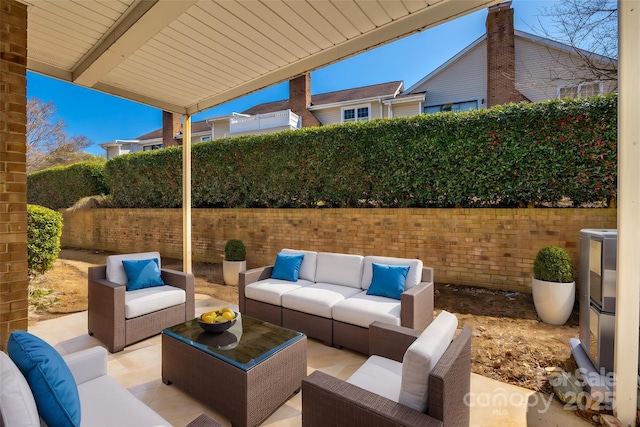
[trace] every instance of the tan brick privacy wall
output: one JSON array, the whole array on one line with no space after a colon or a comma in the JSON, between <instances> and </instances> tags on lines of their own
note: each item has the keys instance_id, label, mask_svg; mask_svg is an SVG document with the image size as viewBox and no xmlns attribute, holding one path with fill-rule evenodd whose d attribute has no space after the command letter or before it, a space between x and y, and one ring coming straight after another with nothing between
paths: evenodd
<instances>
[{"instance_id":1,"label":"tan brick privacy wall","mask_svg":"<svg viewBox=\"0 0 640 427\"><path fill-rule=\"evenodd\" d=\"M221 262L226 241L231 238L241 238L247 247L248 268L271 264L277 252L285 247L320 251L417 258L435 269L435 282L470 285L529 293L533 259L540 248L551 243L568 249L577 267L579 231L584 228L616 228L616 209L526 209L196 209L192 211L193 261ZM157 250L165 257L182 258L181 209L90 209L64 212L62 243L65 247L90 248L124 253Z\"/></svg>"},{"instance_id":2,"label":"tan brick privacy wall","mask_svg":"<svg viewBox=\"0 0 640 427\"><path fill-rule=\"evenodd\" d=\"M26 69L27 47L27 6L12 0L0 0L0 350L4 350L11 330L27 330L28 314L27 234L26 193Z\"/></svg>"}]
</instances>

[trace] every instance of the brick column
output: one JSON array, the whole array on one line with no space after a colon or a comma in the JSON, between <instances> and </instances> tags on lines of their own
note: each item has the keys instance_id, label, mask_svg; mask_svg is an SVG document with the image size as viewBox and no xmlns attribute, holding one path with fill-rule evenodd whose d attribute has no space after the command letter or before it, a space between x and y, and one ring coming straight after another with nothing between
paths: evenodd
<instances>
[{"instance_id":1,"label":"brick column","mask_svg":"<svg viewBox=\"0 0 640 427\"><path fill-rule=\"evenodd\" d=\"M302 117L302 127L322 126L321 122L308 109L308 107L311 103L311 93L310 72L289 81L289 107L292 112Z\"/></svg>"},{"instance_id":2,"label":"brick column","mask_svg":"<svg viewBox=\"0 0 640 427\"><path fill-rule=\"evenodd\" d=\"M163 147L165 148L171 146L181 145L182 141L176 138L176 134L180 131L180 115L174 113L163 111L162 114L162 129Z\"/></svg>"},{"instance_id":3,"label":"brick column","mask_svg":"<svg viewBox=\"0 0 640 427\"><path fill-rule=\"evenodd\" d=\"M27 52L27 6L14 0L0 0L0 203L0 350L4 350L11 330L26 330L28 326L27 218L26 149L26 74Z\"/></svg>"},{"instance_id":4,"label":"brick column","mask_svg":"<svg viewBox=\"0 0 640 427\"><path fill-rule=\"evenodd\" d=\"M511 1L507 1L489 8L486 23L487 45L487 106L489 107L515 102L528 101L515 87L515 50L513 9L511 9Z\"/></svg>"}]
</instances>

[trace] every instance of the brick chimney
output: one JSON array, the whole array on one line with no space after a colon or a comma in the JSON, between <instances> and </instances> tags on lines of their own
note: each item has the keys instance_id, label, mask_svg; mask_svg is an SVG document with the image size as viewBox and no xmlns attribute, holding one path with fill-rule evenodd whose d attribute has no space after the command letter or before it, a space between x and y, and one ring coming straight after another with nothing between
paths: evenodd
<instances>
[{"instance_id":1,"label":"brick chimney","mask_svg":"<svg viewBox=\"0 0 640 427\"><path fill-rule=\"evenodd\" d=\"M180 116L179 114L163 111L162 114L162 137L163 147L173 146L182 144L182 139L176 139L175 135L180 131Z\"/></svg>"},{"instance_id":2,"label":"brick chimney","mask_svg":"<svg viewBox=\"0 0 640 427\"><path fill-rule=\"evenodd\" d=\"M311 105L311 80L310 73L305 73L305 74L290 80L289 83L289 109L294 113L302 117L302 127L320 126L323 124L308 110L308 106Z\"/></svg>"},{"instance_id":3,"label":"brick chimney","mask_svg":"<svg viewBox=\"0 0 640 427\"><path fill-rule=\"evenodd\" d=\"M511 6L511 0L496 5L489 8L486 22L487 46L487 106L490 107L511 102L515 103L528 100L515 87L515 53L514 30L514 12Z\"/></svg>"}]
</instances>

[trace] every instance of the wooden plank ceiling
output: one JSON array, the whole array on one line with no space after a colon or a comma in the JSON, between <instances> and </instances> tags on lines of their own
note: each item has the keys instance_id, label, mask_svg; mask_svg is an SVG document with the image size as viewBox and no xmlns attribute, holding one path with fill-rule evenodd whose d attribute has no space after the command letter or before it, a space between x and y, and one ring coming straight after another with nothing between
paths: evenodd
<instances>
[{"instance_id":1,"label":"wooden plank ceiling","mask_svg":"<svg viewBox=\"0 0 640 427\"><path fill-rule=\"evenodd\" d=\"M183 114L193 114L396 39L499 2L493 0L172 0L21 0L28 4L28 68L32 71L166 110ZM429 52L426 46L419 54Z\"/></svg>"}]
</instances>

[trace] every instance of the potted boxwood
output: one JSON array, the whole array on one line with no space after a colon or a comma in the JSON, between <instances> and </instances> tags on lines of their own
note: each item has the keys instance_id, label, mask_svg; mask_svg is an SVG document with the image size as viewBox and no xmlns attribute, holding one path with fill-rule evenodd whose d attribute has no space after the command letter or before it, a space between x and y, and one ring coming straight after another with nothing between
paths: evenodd
<instances>
[{"instance_id":1,"label":"potted boxwood","mask_svg":"<svg viewBox=\"0 0 640 427\"><path fill-rule=\"evenodd\" d=\"M226 242L224 251L223 270L223 277L226 285L235 286L238 284L239 276L239 272L246 270L246 249L244 243L238 239L231 239Z\"/></svg>"},{"instance_id":2,"label":"potted boxwood","mask_svg":"<svg viewBox=\"0 0 640 427\"><path fill-rule=\"evenodd\" d=\"M532 293L535 307L539 317L543 322L554 325L563 325L568 319L573 309L575 297L574 267L567 251L557 246L546 246L539 251L534 261L534 273L532 281Z\"/></svg>"}]
</instances>

